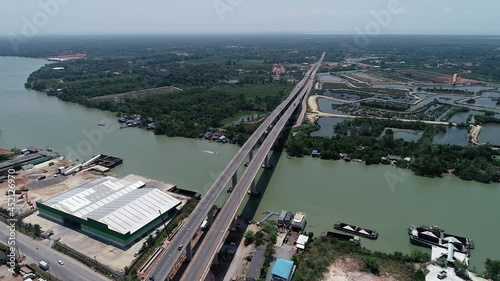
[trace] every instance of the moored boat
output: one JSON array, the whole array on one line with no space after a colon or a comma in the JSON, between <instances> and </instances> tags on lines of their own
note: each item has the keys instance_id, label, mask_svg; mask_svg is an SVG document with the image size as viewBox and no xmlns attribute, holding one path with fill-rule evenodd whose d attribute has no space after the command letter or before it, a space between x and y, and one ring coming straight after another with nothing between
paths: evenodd
<instances>
[{"instance_id":1,"label":"moored boat","mask_svg":"<svg viewBox=\"0 0 500 281\"><path fill-rule=\"evenodd\" d=\"M352 242L358 245L360 244L360 240L359 236L356 236L339 233L330 231L326 231L322 233L322 237L344 241Z\"/></svg>"},{"instance_id":2,"label":"moored boat","mask_svg":"<svg viewBox=\"0 0 500 281\"><path fill-rule=\"evenodd\" d=\"M372 239L374 240L378 238L378 233L377 231L368 229L345 223L339 221L333 225L334 229L340 230L341 231L358 235L367 238Z\"/></svg>"},{"instance_id":3,"label":"moored boat","mask_svg":"<svg viewBox=\"0 0 500 281\"><path fill-rule=\"evenodd\" d=\"M453 244L454 250L465 254L468 256L470 255L470 251L474 246L474 241L468 238L463 237L450 234L447 233L442 229L437 226L432 227L423 226L417 227L412 225L408 229L408 233L410 237L410 243L420 246L431 248L432 246L436 246L447 249L449 245L449 243Z\"/></svg>"}]
</instances>

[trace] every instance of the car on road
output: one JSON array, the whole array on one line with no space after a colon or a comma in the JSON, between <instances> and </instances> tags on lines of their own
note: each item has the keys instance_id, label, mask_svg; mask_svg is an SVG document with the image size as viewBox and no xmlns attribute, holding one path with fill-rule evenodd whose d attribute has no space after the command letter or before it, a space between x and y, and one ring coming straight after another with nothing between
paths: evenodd
<instances>
[{"instance_id":1,"label":"car on road","mask_svg":"<svg viewBox=\"0 0 500 281\"><path fill-rule=\"evenodd\" d=\"M180 244L178 247L179 252L181 249L182 251L183 245L183 244Z\"/></svg>"},{"instance_id":2,"label":"car on road","mask_svg":"<svg viewBox=\"0 0 500 281\"><path fill-rule=\"evenodd\" d=\"M447 272L443 270L443 272L442 270L439 274L438 272L437 278L441 280L446 278L447 276Z\"/></svg>"},{"instance_id":3,"label":"car on road","mask_svg":"<svg viewBox=\"0 0 500 281\"><path fill-rule=\"evenodd\" d=\"M58 260L58 262L60 265L64 265L64 262L62 260Z\"/></svg>"},{"instance_id":4,"label":"car on road","mask_svg":"<svg viewBox=\"0 0 500 281\"><path fill-rule=\"evenodd\" d=\"M151 276L147 279L150 281L154 281L155 280L154 276Z\"/></svg>"}]
</instances>

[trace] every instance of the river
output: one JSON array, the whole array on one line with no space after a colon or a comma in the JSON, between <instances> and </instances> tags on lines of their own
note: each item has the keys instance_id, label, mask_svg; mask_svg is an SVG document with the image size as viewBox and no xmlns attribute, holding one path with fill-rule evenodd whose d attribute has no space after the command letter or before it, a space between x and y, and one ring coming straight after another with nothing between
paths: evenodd
<instances>
[{"instance_id":1,"label":"river","mask_svg":"<svg viewBox=\"0 0 500 281\"><path fill-rule=\"evenodd\" d=\"M43 148L48 146L65 156L79 155L77 159L81 161L97 153L109 154L123 158L125 163L113 169L113 173L122 176L132 173L176 184L180 187L204 193L238 150L236 146L182 138L169 138L165 136L156 136L151 132L136 128L119 129L117 124L111 132L104 133L98 124L107 119L116 124L115 114L61 101L54 97L50 97L42 93L26 90L23 85L30 73L47 63L45 60L6 57L0 58L0 146L5 148L35 146ZM91 139L85 135L94 135ZM100 134L103 139L98 142Z\"/></svg>"},{"instance_id":2,"label":"river","mask_svg":"<svg viewBox=\"0 0 500 281\"><path fill-rule=\"evenodd\" d=\"M306 212L308 220L307 231L312 231L317 235L326 230L332 230L333 223L338 220L376 229L381 234L377 241L362 240L362 245L370 249L389 252L398 251L408 253L414 248L410 245L406 229L411 224L438 225L452 233L470 237L476 241L476 249L472 251L471 264L482 271L485 258L500 259L497 237L500 230L500 207L497 203L500 197L500 186L496 184L489 185L463 181L451 176L433 179L414 176L389 166L368 166L340 161L332 162L308 157L290 159L283 154L274 156L275 169L264 172L259 181L259 188L266 189L261 199L251 199L249 206L258 206L255 212L244 210L256 219L263 218L262 212L269 209L278 212L282 209ZM82 161L97 152L123 157L125 163L112 170L118 177L133 173L175 184L180 187L204 193L237 151L238 147L226 144L210 143L206 141L156 136L150 132L134 128L104 132L98 125L104 118L115 122L114 114L67 103L41 93L26 90L23 85L30 73L47 63L45 60L7 57L0 57L0 147L10 148L14 146L21 148L32 145L42 147L48 146L66 156L75 150ZM94 141L85 135L94 135Z\"/></svg>"}]
</instances>

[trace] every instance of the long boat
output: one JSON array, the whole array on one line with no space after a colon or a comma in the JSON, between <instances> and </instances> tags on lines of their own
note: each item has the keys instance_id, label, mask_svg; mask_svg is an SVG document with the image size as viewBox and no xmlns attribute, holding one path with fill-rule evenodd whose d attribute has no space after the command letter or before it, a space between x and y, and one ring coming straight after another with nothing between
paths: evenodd
<instances>
[{"instance_id":1,"label":"long boat","mask_svg":"<svg viewBox=\"0 0 500 281\"><path fill-rule=\"evenodd\" d=\"M346 241L351 242L357 245L360 245L360 240L359 236L356 236L350 235L334 232L328 231L326 231L322 233L322 237L339 240L342 241Z\"/></svg>"},{"instance_id":2,"label":"long boat","mask_svg":"<svg viewBox=\"0 0 500 281\"><path fill-rule=\"evenodd\" d=\"M411 226L408 229L408 233L410 237L410 243L420 246L431 248L432 246L436 246L447 249L449 243L453 243L454 250L466 254L468 257L470 254L470 249L474 249L474 241L468 238L463 237L450 234L448 234L442 229L436 226L432 227L422 226L419 227Z\"/></svg>"},{"instance_id":3,"label":"long boat","mask_svg":"<svg viewBox=\"0 0 500 281\"><path fill-rule=\"evenodd\" d=\"M363 228L349 224L338 221L338 222L334 224L333 228L341 231L358 235L367 238L372 239L374 240L378 238L378 234L375 230L371 230L364 228Z\"/></svg>"}]
</instances>

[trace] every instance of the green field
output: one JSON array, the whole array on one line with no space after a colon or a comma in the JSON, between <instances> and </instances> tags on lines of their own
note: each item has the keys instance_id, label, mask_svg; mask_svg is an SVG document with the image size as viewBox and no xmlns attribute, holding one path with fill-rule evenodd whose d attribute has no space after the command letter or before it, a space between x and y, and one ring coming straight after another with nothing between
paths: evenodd
<instances>
[{"instance_id":1,"label":"green field","mask_svg":"<svg viewBox=\"0 0 500 281\"><path fill-rule=\"evenodd\" d=\"M285 85L276 83L271 84L261 84L229 85L220 85L214 86L209 90L214 91L222 90L232 94L243 94L249 97L264 96L277 95L282 91L286 94L290 92L293 89L294 85L290 84Z\"/></svg>"},{"instance_id":2,"label":"green field","mask_svg":"<svg viewBox=\"0 0 500 281\"><path fill-rule=\"evenodd\" d=\"M340 83L323 83L322 85L322 89L326 90L327 89L349 89L352 88L347 85L348 84Z\"/></svg>"},{"instance_id":3,"label":"green field","mask_svg":"<svg viewBox=\"0 0 500 281\"><path fill-rule=\"evenodd\" d=\"M241 60L237 62L239 65L248 66L259 66L264 65L264 60L252 59L248 59L246 60Z\"/></svg>"}]
</instances>

